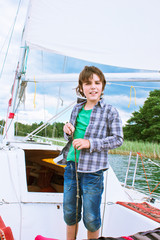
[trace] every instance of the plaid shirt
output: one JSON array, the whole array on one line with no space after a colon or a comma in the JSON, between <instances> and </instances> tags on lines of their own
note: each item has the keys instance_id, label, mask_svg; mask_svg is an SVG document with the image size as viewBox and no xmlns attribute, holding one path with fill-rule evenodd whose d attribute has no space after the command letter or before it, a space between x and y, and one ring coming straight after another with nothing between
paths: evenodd
<instances>
[{"instance_id":1,"label":"plaid shirt","mask_svg":"<svg viewBox=\"0 0 160 240\"><path fill-rule=\"evenodd\" d=\"M90 118L90 121L85 133L84 139L89 139L90 143L90 149L82 149L80 153L78 164L78 172L95 172L104 169L104 170L109 167L108 160L108 150L116 148L122 145L123 141L122 123L117 110L110 105L106 104L102 98L93 108ZM76 104L73 109L71 114L70 123L76 128L76 119L79 113L86 101ZM68 142L62 151L64 160L66 160L68 152L70 148L72 140L70 136L65 133L64 134L65 139L69 141Z\"/></svg>"}]
</instances>

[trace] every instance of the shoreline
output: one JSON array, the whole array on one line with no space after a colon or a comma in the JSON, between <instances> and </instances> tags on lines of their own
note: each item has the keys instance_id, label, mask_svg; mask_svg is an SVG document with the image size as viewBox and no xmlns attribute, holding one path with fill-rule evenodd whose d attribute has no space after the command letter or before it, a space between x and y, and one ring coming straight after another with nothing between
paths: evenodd
<instances>
[{"instance_id":1,"label":"shoreline","mask_svg":"<svg viewBox=\"0 0 160 240\"><path fill-rule=\"evenodd\" d=\"M158 143L149 142L137 141L130 141L124 140L123 145L118 148L110 150L109 152L113 154L129 155L131 151L132 153L132 155L135 156L137 155L137 152L141 153L141 154L143 157L152 159L156 160L160 160L160 144Z\"/></svg>"},{"instance_id":2,"label":"shoreline","mask_svg":"<svg viewBox=\"0 0 160 240\"><path fill-rule=\"evenodd\" d=\"M132 152L132 156L137 156L137 152L139 151L135 152L129 151L125 151L113 149L114 150L109 150L109 152L107 153L112 154L127 155L129 156L130 154L130 152ZM146 154L142 152L139 153L141 153L143 157L156 160L160 160L160 156L155 155L152 153L148 153Z\"/></svg>"}]
</instances>

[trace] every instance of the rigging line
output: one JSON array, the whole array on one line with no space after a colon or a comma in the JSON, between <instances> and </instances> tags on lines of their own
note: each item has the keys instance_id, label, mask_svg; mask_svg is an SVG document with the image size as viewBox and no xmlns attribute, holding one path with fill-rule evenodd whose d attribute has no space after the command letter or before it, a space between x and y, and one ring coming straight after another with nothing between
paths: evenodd
<instances>
[{"instance_id":1,"label":"rigging line","mask_svg":"<svg viewBox=\"0 0 160 240\"><path fill-rule=\"evenodd\" d=\"M29 138L31 136L35 136L33 135L37 134L47 126L48 126L50 122L56 118L57 118L62 115L62 114L66 112L74 105L76 101L73 102L68 106L57 114L51 118L46 122L44 123L39 127L33 131L27 136L24 138L25 140Z\"/></svg>"},{"instance_id":2,"label":"rigging line","mask_svg":"<svg viewBox=\"0 0 160 240\"><path fill-rule=\"evenodd\" d=\"M0 78L1 78L4 68L8 54L9 49L11 42L13 34L14 29L18 15L20 7L21 1L22 0L20 0L18 6L16 14L14 21L13 26L9 40L8 46L7 49L3 63L2 68L0 74Z\"/></svg>"},{"instance_id":3,"label":"rigging line","mask_svg":"<svg viewBox=\"0 0 160 240\"><path fill-rule=\"evenodd\" d=\"M27 85L23 80L21 84L21 90L20 88L21 91L19 93L19 100L14 113L16 113L18 108L19 108L20 103L22 100L22 98L24 95L25 90ZM17 92L18 92L18 91L17 90Z\"/></svg>"},{"instance_id":4,"label":"rigging line","mask_svg":"<svg viewBox=\"0 0 160 240\"><path fill-rule=\"evenodd\" d=\"M12 118L11 120L8 127L7 128L3 137L4 140L7 135L9 129L13 120Z\"/></svg>"},{"instance_id":5,"label":"rigging line","mask_svg":"<svg viewBox=\"0 0 160 240\"><path fill-rule=\"evenodd\" d=\"M140 156L143 168L146 179L147 184L149 191L150 196L156 189L160 184L160 182L158 183L152 191L151 190L149 186L149 185L146 173L143 161L142 156L143 155L139 152L136 153Z\"/></svg>"},{"instance_id":6,"label":"rigging line","mask_svg":"<svg viewBox=\"0 0 160 240\"><path fill-rule=\"evenodd\" d=\"M46 91L45 82L42 82L43 86L43 118L45 123L46 121L46 111L45 113L46 109L46 100L45 95ZM44 77L44 57L43 50L41 50L41 66L42 74ZM45 138L47 134L47 128L45 128Z\"/></svg>"},{"instance_id":7,"label":"rigging line","mask_svg":"<svg viewBox=\"0 0 160 240\"><path fill-rule=\"evenodd\" d=\"M75 102L74 102L66 108L60 112L58 113L45 123L40 126L39 128L35 129L35 131L34 135L33 134L30 136L34 136L38 134L40 132L50 124L51 120L57 119L59 117L66 112L71 108L74 103L75 105ZM29 136L28 134L27 138ZM33 130L32 134L33 132L34 132Z\"/></svg>"},{"instance_id":8,"label":"rigging line","mask_svg":"<svg viewBox=\"0 0 160 240\"><path fill-rule=\"evenodd\" d=\"M7 125L8 117L9 109L12 103L13 95L15 84L18 72L19 64L19 62L18 62L16 71L14 81L12 87L11 93L11 97L8 104L7 114L5 126L5 132L4 139L6 135L7 136L8 129L9 129L10 125L9 126L7 129Z\"/></svg>"},{"instance_id":9,"label":"rigging line","mask_svg":"<svg viewBox=\"0 0 160 240\"><path fill-rule=\"evenodd\" d=\"M147 184L149 192L150 195L151 193L151 192L148 181L145 169L144 164L143 162L141 153L137 152L137 153L140 157L141 159L142 165L144 172Z\"/></svg>"},{"instance_id":10,"label":"rigging line","mask_svg":"<svg viewBox=\"0 0 160 240\"><path fill-rule=\"evenodd\" d=\"M4 140L7 135L7 133L13 121L13 117L10 122L8 128L6 124L6 129L5 133L3 137ZM21 101L21 99L22 97L21 98L20 96L19 101L16 108L14 112L14 116L15 115L18 109L19 105ZM25 88L24 88L21 96L24 96L23 95ZM7 113L8 115L8 112ZM8 120L8 117L7 118Z\"/></svg>"},{"instance_id":11,"label":"rigging line","mask_svg":"<svg viewBox=\"0 0 160 240\"><path fill-rule=\"evenodd\" d=\"M138 86L133 86L138 88L142 88L151 89L149 88L153 89L157 89L156 88L160 89L160 87L152 87ZM110 83L108 84L112 85L116 85L120 86L131 87L131 85L122 84Z\"/></svg>"},{"instance_id":12,"label":"rigging line","mask_svg":"<svg viewBox=\"0 0 160 240\"><path fill-rule=\"evenodd\" d=\"M2 45L1 49L0 50L0 56L1 54L1 53L7 40L7 39L12 28L12 26L11 26L8 32L3 44Z\"/></svg>"},{"instance_id":13,"label":"rigging line","mask_svg":"<svg viewBox=\"0 0 160 240\"><path fill-rule=\"evenodd\" d=\"M152 162L152 163L160 168L160 165L156 163L150 159L146 159L150 162Z\"/></svg>"}]
</instances>

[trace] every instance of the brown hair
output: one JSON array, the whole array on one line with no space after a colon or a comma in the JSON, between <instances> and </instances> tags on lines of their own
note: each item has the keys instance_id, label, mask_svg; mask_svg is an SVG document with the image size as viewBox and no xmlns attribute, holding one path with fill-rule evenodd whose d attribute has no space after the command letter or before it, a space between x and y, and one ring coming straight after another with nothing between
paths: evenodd
<instances>
[{"instance_id":1,"label":"brown hair","mask_svg":"<svg viewBox=\"0 0 160 240\"><path fill-rule=\"evenodd\" d=\"M79 75L79 81L78 85L76 89L77 94L83 96L81 97L85 97L84 93L83 92L83 83L87 82L89 79L93 77L93 74L95 74L99 77L101 82L102 82L102 92L104 89L106 84L106 80L104 75L101 70L94 66L85 66L84 68Z\"/></svg>"}]
</instances>

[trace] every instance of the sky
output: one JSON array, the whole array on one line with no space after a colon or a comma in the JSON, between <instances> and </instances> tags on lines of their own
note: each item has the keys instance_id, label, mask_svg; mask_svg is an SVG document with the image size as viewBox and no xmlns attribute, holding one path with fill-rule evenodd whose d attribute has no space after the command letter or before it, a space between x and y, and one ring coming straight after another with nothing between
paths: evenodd
<instances>
[{"instance_id":1,"label":"sky","mask_svg":"<svg viewBox=\"0 0 160 240\"><path fill-rule=\"evenodd\" d=\"M21 41L21 36L25 20L29 0L21 0L20 10L17 19L16 14L19 2L19 0L0 0L0 78L0 119L6 119L8 106L8 102L11 96L11 90L19 57ZM35 83L33 82L28 84L25 94L25 101L21 105L15 116L15 120L26 124L30 124L35 122L46 121L76 100L75 89L78 83ZM160 87L160 83L134 83L130 82L112 83L107 82L107 83L104 93L104 97L107 103L111 104L117 108L122 119L123 125L125 125L126 121L130 118L133 111L138 111L139 109L144 103L149 94L149 92ZM141 70L125 69L116 67L90 63L85 61L70 58L38 51L32 51L28 58L27 71L33 75L39 74L39 72L45 76L45 73L61 73L65 71L67 73L73 72L78 73L82 70L85 65L94 65L100 68L104 72L130 72L143 71ZM64 122L69 120L71 109L56 121ZM15 19L16 17L16 21L11 41L10 38ZM130 87L134 85L134 89Z\"/></svg>"}]
</instances>

